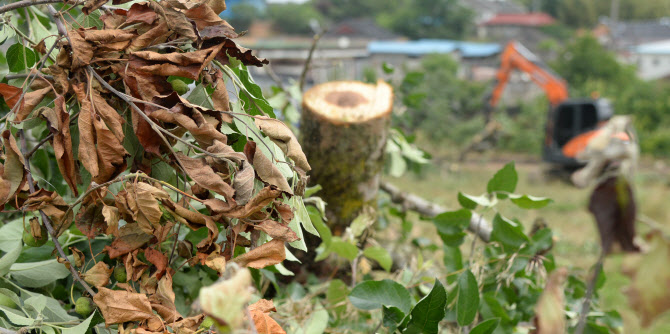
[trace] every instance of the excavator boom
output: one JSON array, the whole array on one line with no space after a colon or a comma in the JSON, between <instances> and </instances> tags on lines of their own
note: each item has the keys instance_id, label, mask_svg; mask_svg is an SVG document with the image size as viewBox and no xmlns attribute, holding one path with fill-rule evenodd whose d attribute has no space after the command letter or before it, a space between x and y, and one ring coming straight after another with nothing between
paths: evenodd
<instances>
[{"instance_id":1,"label":"excavator boom","mask_svg":"<svg viewBox=\"0 0 670 334\"><path fill-rule=\"evenodd\" d=\"M528 74L533 82L542 88L547 96L552 106L556 106L568 98L568 90L565 81L543 64L539 58L518 42L513 42L508 43L501 56L501 65L496 75L497 81L493 89L489 103L491 107L495 107L500 99L507 83L513 70L518 70Z\"/></svg>"}]
</instances>

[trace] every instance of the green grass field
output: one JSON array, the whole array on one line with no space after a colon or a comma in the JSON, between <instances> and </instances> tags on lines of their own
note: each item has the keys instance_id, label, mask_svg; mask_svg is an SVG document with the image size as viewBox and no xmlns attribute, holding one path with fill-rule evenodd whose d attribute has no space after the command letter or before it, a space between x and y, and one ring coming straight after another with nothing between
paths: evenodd
<instances>
[{"instance_id":1,"label":"green grass field","mask_svg":"<svg viewBox=\"0 0 670 334\"><path fill-rule=\"evenodd\" d=\"M591 188L579 189L555 176L548 176L545 171L549 168L540 162L538 157L497 155L499 156L473 157L463 164L452 164L436 156L433 165L429 166L419 175L410 175L400 178L387 179L406 191L412 192L448 208L458 208L457 195L458 191L475 195L479 195L485 192L487 182L492 175L507 162L515 159L519 180L516 192L526 194L551 198L555 201L541 210L520 210L510 203L505 203L497 209L509 217L516 217L528 227L538 218L542 218L553 229L556 240L553 251L558 265L567 267L574 273L589 274L589 269L597 259L600 241L595 224L587 208ZM624 292L629 280L620 270L623 261L635 261L635 256L616 254L608 257L605 262L606 284L601 291L600 303L603 309L615 309L620 312L624 320L625 333L670 333L670 315L660 319L649 328L642 329L634 312L630 309ZM665 166L658 162L643 161L635 178L635 188L639 214L659 223L665 229L670 230L670 208L666 202L670 195L670 177ZM414 228L413 233L435 235L430 224L417 222L418 227ZM649 227L638 221L638 235L642 238Z\"/></svg>"}]
</instances>

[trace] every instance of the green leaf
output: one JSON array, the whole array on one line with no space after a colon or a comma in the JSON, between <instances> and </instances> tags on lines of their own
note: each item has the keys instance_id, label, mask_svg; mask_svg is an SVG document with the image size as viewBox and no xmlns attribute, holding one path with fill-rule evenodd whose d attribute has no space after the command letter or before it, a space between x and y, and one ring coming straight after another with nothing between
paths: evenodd
<instances>
[{"instance_id":1,"label":"green leaf","mask_svg":"<svg viewBox=\"0 0 670 334\"><path fill-rule=\"evenodd\" d=\"M82 27L87 28L95 27L99 29L103 29L104 28L103 23L100 19L100 12L96 10L92 12L87 15L83 14L83 13L77 17L77 20Z\"/></svg>"},{"instance_id":2,"label":"green leaf","mask_svg":"<svg viewBox=\"0 0 670 334\"><path fill-rule=\"evenodd\" d=\"M478 285L476 279L471 271L469 269L460 275L458 282L457 318L457 321L460 326L465 326L470 324L474 320L479 304L480 299Z\"/></svg>"},{"instance_id":3,"label":"green leaf","mask_svg":"<svg viewBox=\"0 0 670 334\"><path fill-rule=\"evenodd\" d=\"M528 237L523 233L521 225L505 218L497 213L492 222L493 227L491 235L491 241L498 241L506 247L513 248L506 251L513 251L518 249L523 244L529 241Z\"/></svg>"},{"instance_id":4,"label":"green leaf","mask_svg":"<svg viewBox=\"0 0 670 334\"><path fill-rule=\"evenodd\" d=\"M438 323L444 318L445 312L445 307L447 300L446 290L438 279L436 279L433 288L430 293L420 300L411 312L411 317L406 333L426 333L430 334L434 333L438 333Z\"/></svg>"},{"instance_id":5,"label":"green leaf","mask_svg":"<svg viewBox=\"0 0 670 334\"><path fill-rule=\"evenodd\" d=\"M487 192L490 193L498 192L513 193L516 187L518 180L518 176L516 171L514 162L510 162L497 172L489 181L487 185ZM505 198L506 194L498 194L498 198Z\"/></svg>"},{"instance_id":6,"label":"green leaf","mask_svg":"<svg viewBox=\"0 0 670 334\"><path fill-rule=\"evenodd\" d=\"M10 273L13 279L23 286L32 288L44 286L59 279L65 278L70 275L70 271L66 268L64 264L58 263L56 259L44 261L27 263L16 263L11 266ZM67 258L72 262L72 255Z\"/></svg>"},{"instance_id":7,"label":"green leaf","mask_svg":"<svg viewBox=\"0 0 670 334\"><path fill-rule=\"evenodd\" d=\"M378 246L372 246L364 249L363 254L365 257L369 258L378 262L381 267L388 272L390 271L393 262L391 256L385 248Z\"/></svg>"},{"instance_id":8,"label":"green leaf","mask_svg":"<svg viewBox=\"0 0 670 334\"><path fill-rule=\"evenodd\" d=\"M460 205L464 208L470 210L474 210L476 207L478 203L468 197L470 196L462 193L459 190L457 198Z\"/></svg>"},{"instance_id":9,"label":"green leaf","mask_svg":"<svg viewBox=\"0 0 670 334\"><path fill-rule=\"evenodd\" d=\"M23 223L22 218L20 218L4 224L0 229L0 250L4 252L11 252L15 248L17 243L22 243Z\"/></svg>"},{"instance_id":10,"label":"green leaf","mask_svg":"<svg viewBox=\"0 0 670 334\"><path fill-rule=\"evenodd\" d=\"M251 115L266 115L272 118L276 118L273 109L263 96L261 89L253 80L246 66L242 65L241 66L233 69L233 70L238 77L243 86L242 91L239 95L240 100L244 102L244 108L247 113Z\"/></svg>"},{"instance_id":11,"label":"green leaf","mask_svg":"<svg viewBox=\"0 0 670 334\"><path fill-rule=\"evenodd\" d=\"M480 323L470 331L470 334L491 334L497 327L500 322L500 318L493 318L491 319L485 320Z\"/></svg>"},{"instance_id":12,"label":"green leaf","mask_svg":"<svg viewBox=\"0 0 670 334\"><path fill-rule=\"evenodd\" d=\"M96 315L97 311L93 313L86 319L79 324L73 327L67 328L62 330L62 334L86 334L90 326L91 321L95 315Z\"/></svg>"},{"instance_id":13,"label":"green leaf","mask_svg":"<svg viewBox=\"0 0 670 334\"><path fill-rule=\"evenodd\" d=\"M313 312L305 328L304 333L307 334L319 334L324 333L328 325L329 316L327 311L320 306L320 304L317 304L317 311Z\"/></svg>"},{"instance_id":14,"label":"green leaf","mask_svg":"<svg viewBox=\"0 0 670 334\"><path fill-rule=\"evenodd\" d=\"M379 309L383 306L392 307L396 307L407 314L411 307L411 297L406 288L392 280L386 279L382 281L364 281L356 286L349 295L349 299L354 306L360 309L367 310Z\"/></svg>"},{"instance_id":15,"label":"green leaf","mask_svg":"<svg viewBox=\"0 0 670 334\"><path fill-rule=\"evenodd\" d=\"M32 67L35 63L37 58L34 52L30 49L19 43L18 43L11 46L7 49L6 56L9 68L11 72L17 73L27 68Z\"/></svg>"},{"instance_id":16,"label":"green leaf","mask_svg":"<svg viewBox=\"0 0 670 334\"><path fill-rule=\"evenodd\" d=\"M351 261L355 259L358 254L359 250L357 246L347 241L342 240L340 237L333 237L329 249L330 251L335 253L340 256Z\"/></svg>"},{"instance_id":17,"label":"green leaf","mask_svg":"<svg viewBox=\"0 0 670 334\"><path fill-rule=\"evenodd\" d=\"M195 87L186 98L186 100L196 105L201 106L205 108L212 109L213 105L205 86L200 83L195 86Z\"/></svg>"},{"instance_id":18,"label":"green leaf","mask_svg":"<svg viewBox=\"0 0 670 334\"><path fill-rule=\"evenodd\" d=\"M382 64L382 68L385 74L391 74L395 71L395 67L393 65L386 62L383 62Z\"/></svg>"},{"instance_id":19,"label":"green leaf","mask_svg":"<svg viewBox=\"0 0 670 334\"><path fill-rule=\"evenodd\" d=\"M23 248L21 242L15 242L15 248L11 251L5 254L0 260L0 276L5 276L10 271L10 267L14 264L19 257Z\"/></svg>"},{"instance_id":20,"label":"green leaf","mask_svg":"<svg viewBox=\"0 0 670 334\"><path fill-rule=\"evenodd\" d=\"M547 228L544 228L537 231L531 238L532 242L531 246L531 250L535 253L546 250L550 249L553 245L553 233L551 229Z\"/></svg>"},{"instance_id":21,"label":"green leaf","mask_svg":"<svg viewBox=\"0 0 670 334\"><path fill-rule=\"evenodd\" d=\"M466 234L464 231L469 227L472 214L469 210L465 209L460 209L462 210L441 213L433 219L433 222L437 228L438 232L446 245L453 246L459 246L463 241Z\"/></svg>"},{"instance_id":22,"label":"green leaf","mask_svg":"<svg viewBox=\"0 0 670 334\"><path fill-rule=\"evenodd\" d=\"M3 311L5 314L7 319L12 323L18 326L28 326L32 325L35 321L35 319L25 317L25 314L19 314L19 312L15 310L9 308L5 306L0 306L0 311Z\"/></svg>"},{"instance_id":23,"label":"green leaf","mask_svg":"<svg viewBox=\"0 0 670 334\"><path fill-rule=\"evenodd\" d=\"M39 294L30 297L25 300L24 303L25 306L30 306L36 313L37 314L41 314L42 312L45 308L47 303L47 299L46 296Z\"/></svg>"},{"instance_id":24,"label":"green leaf","mask_svg":"<svg viewBox=\"0 0 670 334\"><path fill-rule=\"evenodd\" d=\"M346 298L350 291L348 287L342 280L338 279L333 279L330 283L326 292L326 299L328 303L330 309L332 309L339 318L346 310L347 305L342 302L346 301Z\"/></svg>"},{"instance_id":25,"label":"green leaf","mask_svg":"<svg viewBox=\"0 0 670 334\"><path fill-rule=\"evenodd\" d=\"M462 255L459 247L453 247L443 246L443 261L446 269L448 273L456 272L462 269L463 267ZM449 275L447 278L447 283L450 284L458 277L454 275Z\"/></svg>"},{"instance_id":26,"label":"green leaf","mask_svg":"<svg viewBox=\"0 0 670 334\"><path fill-rule=\"evenodd\" d=\"M489 199L488 194L485 194L478 196L471 195L459 192L458 199L459 203L463 207L467 209L473 210L478 204L485 207L489 207L494 206L497 202L497 200L494 196L493 199ZM474 207L472 203L472 202L474 202ZM472 209L469 208L472 207Z\"/></svg>"},{"instance_id":27,"label":"green leaf","mask_svg":"<svg viewBox=\"0 0 670 334\"><path fill-rule=\"evenodd\" d=\"M397 307L390 307L382 306L383 321L383 325L389 329L388 332L390 333L394 332L398 325L405 317L405 313Z\"/></svg>"},{"instance_id":28,"label":"green leaf","mask_svg":"<svg viewBox=\"0 0 670 334\"><path fill-rule=\"evenodd\" d=\"M525 209L539 209L544 207L553 202L553 200L548 198L531 196L532 195L524 195L512 194L509 196L511 201L519 207Z\"/></svg>"}]
</instances>

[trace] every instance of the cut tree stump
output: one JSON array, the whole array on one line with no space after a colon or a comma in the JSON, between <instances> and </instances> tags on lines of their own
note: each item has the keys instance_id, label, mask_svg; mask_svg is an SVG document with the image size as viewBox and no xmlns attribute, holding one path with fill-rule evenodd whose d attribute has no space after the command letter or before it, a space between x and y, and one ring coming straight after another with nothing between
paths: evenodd
<instances>
[{"instance_id":1,"label":"cut tree stump","mask_svg":"<svg viewBox=\"0 0 670 334\"><path fill-rule=\"evenodd\" d=\"M341 235L349 224L365 209L377 207L377 196L383 165L384 151L389 129L393 98L392 87L382 81L378 81L376 85L353 81L339 81L317 85L306 92L303 97L303 107L301 127L301 141L303 149L312 167L309 183L322 185L323 189L317 194L327 202L326 215L330 227L335 235Z\"/></svg>"}]
</instances>

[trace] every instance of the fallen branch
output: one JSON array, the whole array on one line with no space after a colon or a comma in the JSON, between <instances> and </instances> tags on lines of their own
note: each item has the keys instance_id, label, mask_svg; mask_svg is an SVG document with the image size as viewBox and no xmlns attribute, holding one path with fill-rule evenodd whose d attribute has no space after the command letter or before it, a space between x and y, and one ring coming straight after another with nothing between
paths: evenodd
<instances>
[{"instance_id":1,"label":"fallen branch","mask_svg":"<svg viewBox=\"0 0 670 334\"><path fill-rule=\"evenodd\" d=\"M385 182L380 182L380 188L391 196L392 202L401 205L404 211L414 211L424 216L433 217L450 210L446 208L431 202L414 194L402 191L391 183ZM480 215L473 212L468 230L475 234L483 241L488 242L490 239L492 228L488 221Z\"/></svg>"}]
</instances>

